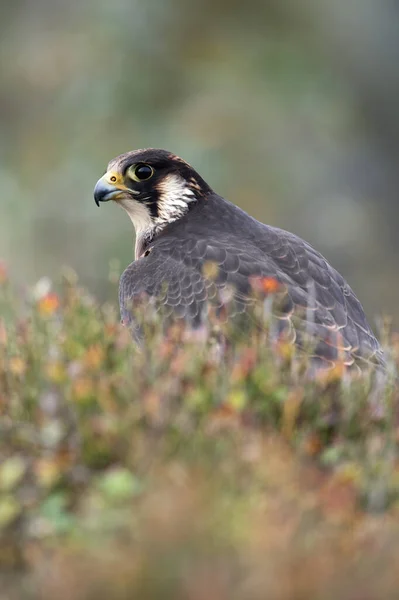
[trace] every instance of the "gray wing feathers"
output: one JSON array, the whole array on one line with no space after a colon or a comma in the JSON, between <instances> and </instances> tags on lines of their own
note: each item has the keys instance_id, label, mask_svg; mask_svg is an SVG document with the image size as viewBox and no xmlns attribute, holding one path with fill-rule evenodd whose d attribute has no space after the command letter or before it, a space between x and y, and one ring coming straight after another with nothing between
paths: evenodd
<instances>
[{"instance_id":1,"label":"gray wing feathers","mask_svg":"<svg viewBox=\"0 0 399 600\"><path fill-rule=\"evenodd\" d=\"M185 319L193 326L200 324L208 302L220 307L223 302L223 290L233 289L237 311L244 311L251 300L251 277L273 277L285 286L287 295L281 317L291 331L294 320L296 329L302 329L318 339L317 353L331 360L344 350L348 364L354 361L354 356L362 355L373 361L383 362L383 356L379 344L369 327L360 303L341 275L334 270L323 257L308 244L299 238L282 230L267 228L267 235L262 236L260 243L256 244L237 239L232 241L231 236L207 239L182 236L178 238L165 236L155 242L149 255L131 264L122 275L120 286L120 300L122 319L127 322L132 321L127 305L128 301L143 293L158 298L158 302L176 315ZM211 278L207 272L207 264L218 267Z\"/></svg>"}]
</instances>

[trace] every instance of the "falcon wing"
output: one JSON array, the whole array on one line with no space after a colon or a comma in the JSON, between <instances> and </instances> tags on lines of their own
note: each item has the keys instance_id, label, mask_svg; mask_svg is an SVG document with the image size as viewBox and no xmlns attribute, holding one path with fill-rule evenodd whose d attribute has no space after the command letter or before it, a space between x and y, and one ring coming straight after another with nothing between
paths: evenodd
<instances>
[{"instance_id":1,"label":"falcon wing","mask_svg":"<svg viewBox=\"0 0 399 600\"><path fill-rule=\"evenodd\" d=\"M258 244L245 242L226 233L208 238L183 235L160 236L155 242L149 254L130 265L122 275L120 285L120 303L123 322L131 323L131 312L128 307L129 301L143 294L157 299L158 303L175 315L185 319L194 327L201 323L208 303L221 307L225 293L233 291L235 312L244 312L253 301L251 277L274 278L284 286L285 294L278 310L279 331L289 332L289 336L301 344L310 335L317 343L314 354L324 359L333 361L342 356L347 364L352 364L356 358L383 364L383 353L367 322L362 308L354 293L337 271L332 268L322 256L303 240L282 230L263 226L268 228Z\"/></svg>"},{"instance_id":2,"label":"falcon wing","mask_svg":"<svg viewBox=\"0 0 399 600\"><path fill-rule=\"evenodd\" d=\"M148 255L130 264L121 276L119 290L119 299L122 320L126 325L134 326L132 315L132 306L137 298L144 296L154 299L158 308L162 307L165 312L187 320L195 327L201 323L202 316L207 304L211 297L216 295L216 286L205 279L200 271L175 258L168 252L159 252L155 250Z\"/></svg>"},{"instance_id":3,"label":"falcon wing","mask_svg":"<svg viewBox=\"0 0 399 600\"><path fill-rule=\"evenodd\" d=\"M368 323L362 306L351 288L340 274L328 263L326 259L309 244L293 234L279 229L268 227L268 234L259 247L273 259L276 269L276 277L287 284L296 312L306 312L307 318L306 328L320 340L317 349L317 354L334 357L328 350L328 346L335 346L340 350L344 350L347 358L347 362L353 362L353 358L383 365L385 362L382 350Z\"/></svg>"}]
</instances>

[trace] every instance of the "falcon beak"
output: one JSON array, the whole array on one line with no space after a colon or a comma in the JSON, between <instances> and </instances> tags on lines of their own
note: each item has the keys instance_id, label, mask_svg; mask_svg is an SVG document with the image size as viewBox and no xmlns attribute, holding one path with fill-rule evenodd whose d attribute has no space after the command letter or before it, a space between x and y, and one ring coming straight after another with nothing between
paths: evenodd
<instances>
[{"instance_id":1,"label":"falcon beak","mask_svg":"<svg viewBox=\"0 0 399 600\"><path fill-rule=\"evenodd\" d=\"M106 202L116 198L121 192L120 188L113 185L107 181L106 175L98 180L94 189L94 199L97 206L100 206L100 202Z\"/></svg>"}]
</instances>

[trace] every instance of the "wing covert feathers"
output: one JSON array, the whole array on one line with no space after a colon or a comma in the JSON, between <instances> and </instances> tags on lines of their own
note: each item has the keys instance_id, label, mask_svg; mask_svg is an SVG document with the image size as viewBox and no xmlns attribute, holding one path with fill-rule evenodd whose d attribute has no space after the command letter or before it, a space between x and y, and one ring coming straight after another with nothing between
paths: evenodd
<instances>
[{"instance_id":1,"label":"wing covert feathers","mask_svg":"<svg viewBox=\"0 0 399 600\"><path fill-rule=\"evenodd\" d=\"M120 301L122 320L131 323L131 312L127 304L143 294L156 299L158 304L168 313L184 319L193 327L200 325L210 304L220 309L227 298L233 297L233 311L244 313L253 302L253 280L276 281L284 292L275 313L279 328L299 343L309 334L315 341L315 354L326 361L333 361L340 357L349 365L359 360L384 365L382 350L367 322L362 306L352 290L339 273L308 243L288 232L261 224L233 205L218 197L211 197L197 209L165 230L151 245L151 252L130 265L122 275L120 283Z\"/></svg>"}]
</instances>

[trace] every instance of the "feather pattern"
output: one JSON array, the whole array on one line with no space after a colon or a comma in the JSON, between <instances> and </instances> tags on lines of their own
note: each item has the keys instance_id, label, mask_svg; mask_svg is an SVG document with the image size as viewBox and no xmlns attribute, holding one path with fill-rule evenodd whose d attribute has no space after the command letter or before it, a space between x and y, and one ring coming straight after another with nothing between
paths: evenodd
<instances>
[{"instance_id":1,"label":"feather pattern","mask_svg":"<svg viewBox=\"0 0 399 600\"><path fill-rule=\"evenodd\" d=\"M300 344L308 333L316 342L315 354L326 362L333 361L342 355L347 365L363 360L384 365L383 352L366 319L362 306L352 290L339 273L309 244L293 234L261 223L217 194L211 192L203 199L195 203L188 212L167 226L151 240L149 253L131 264L122 275L120 282L120 301L122 320L131 324L130 302L143 293L151 297L156 297L161 305L169 308L171 313L185 319L193 327L200 325L209 303L221 308L224 294L233 293L236 312L246 312L252 297L251 277L264 277L276 279L285 289L285 299L276 318L279 323L279 331L285 331ZM207 265L217 265L217 270L208 269Z\"/></svg>"}]
</instances>

